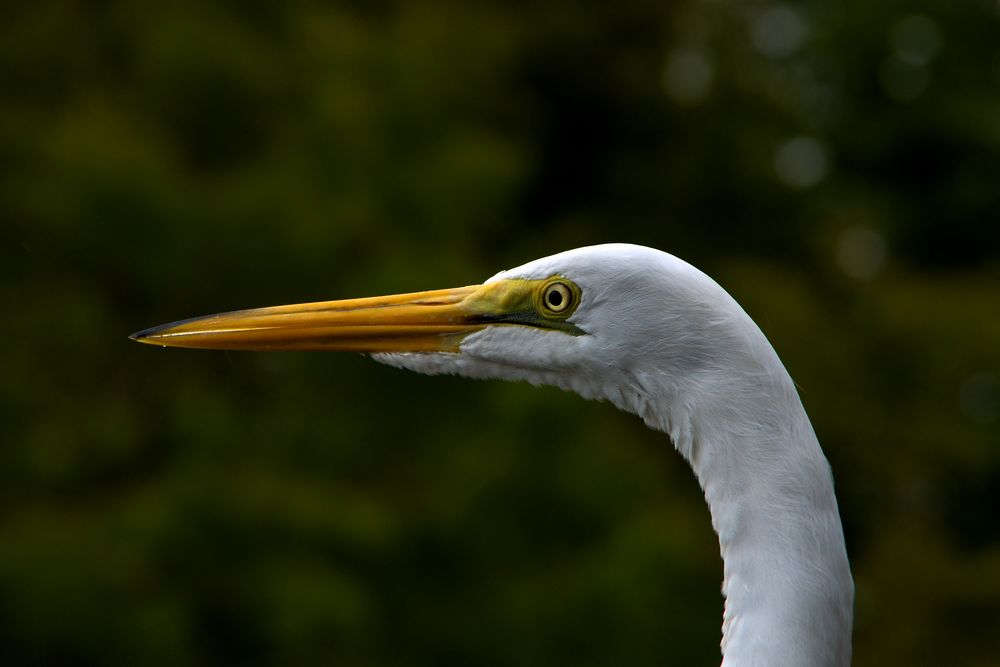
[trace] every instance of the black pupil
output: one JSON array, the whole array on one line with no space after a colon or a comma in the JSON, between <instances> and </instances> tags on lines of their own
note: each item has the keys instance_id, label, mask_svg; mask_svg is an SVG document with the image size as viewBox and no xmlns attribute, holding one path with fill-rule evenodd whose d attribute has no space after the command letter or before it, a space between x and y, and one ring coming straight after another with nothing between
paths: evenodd
<instances>
[{"instance_id":1,"label":"black pupil","mask_svg":"<svg viewBox=\"0 0 1000 667\"><path fill-rule=\"evenodd\" d=\"M563 303L563 297L562 292L556 289L552 289L549 293L548 298L549 303L551 307L557 308Z\"/></svg>"}]
</instances>

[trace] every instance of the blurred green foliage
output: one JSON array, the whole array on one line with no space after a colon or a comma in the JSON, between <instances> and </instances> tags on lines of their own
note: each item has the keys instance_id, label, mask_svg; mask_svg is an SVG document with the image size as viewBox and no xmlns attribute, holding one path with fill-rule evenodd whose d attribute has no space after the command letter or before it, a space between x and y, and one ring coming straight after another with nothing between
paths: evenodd
<instances>
[{"instance_id":1,"label":"blurred green foliage","mask_svg":"<svg viewBox=\"0 0 1000 667\"><path fill-rule=\"evenodd\" d=\"M856 665L995 665L1000 593L1000 13L993 0L774 4L730 1L520 2L80 2L40 0L0 8L0 295L7 309L0 391L0 637L4 664L717 665L721 564L699 488L664 436L612 408L545 388L413 376L349 355L164 352L130 343L127 333L168 320L232 308L469 284L540 255L597 242L630 240L684 256L719 279L763 326L795 378L835 471L857 586Z\"/></svg>"}]
</instances>

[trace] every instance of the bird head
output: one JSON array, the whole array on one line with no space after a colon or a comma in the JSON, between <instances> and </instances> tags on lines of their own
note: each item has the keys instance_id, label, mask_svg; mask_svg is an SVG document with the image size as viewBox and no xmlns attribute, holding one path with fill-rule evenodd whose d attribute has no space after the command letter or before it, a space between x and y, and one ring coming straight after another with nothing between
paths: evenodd
<instances>
[{"instance_id":1,"label":"bird head","mask_svg":"<svg viewBox=\"0 0 1000 667\"><path fill-rule=\"evenodd\" d=\"M514 379L563 387L589 397L606 398L622 405L622 392L632 392L642 380L636 374L654 372L676 377L704 364L708 356L706 331L725 292L698 270L666 253L635 245L611 244L581 248L546 257L500 273L478 285L389 296L278 306L210 315L159 326L133 334L134 341L162 346L238 350L327 350L371 353L376 360L424 373L449 373L471 377Z\"/></svg>"}]
</instances>

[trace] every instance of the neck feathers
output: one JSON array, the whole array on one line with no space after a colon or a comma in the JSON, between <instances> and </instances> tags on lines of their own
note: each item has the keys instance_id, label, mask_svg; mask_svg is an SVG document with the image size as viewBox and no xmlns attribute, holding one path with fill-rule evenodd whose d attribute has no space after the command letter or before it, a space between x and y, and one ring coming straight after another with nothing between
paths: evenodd
<instances>
[{"instance_id":1,"label":"neck feathers","mask_svg":"<svg viewBox=\"0 0 1000 667\"><path fill-rule=\"evenodd\" d=\"M708 501L724 564L723 594L726 598L722 638L723 667L843 666L850 665L853 588L831 472L790 378L762 334L758 334L765 348L748 357L754 364L730 360L717 371L704 371L687 379L686 387L641 392L641 396L674 396L670 405L655 405L639 398L631 408L652 426L668 433L695 473ZM639 378L639 386L656 382L655 376Z\"/></svg>"}]
</instances>

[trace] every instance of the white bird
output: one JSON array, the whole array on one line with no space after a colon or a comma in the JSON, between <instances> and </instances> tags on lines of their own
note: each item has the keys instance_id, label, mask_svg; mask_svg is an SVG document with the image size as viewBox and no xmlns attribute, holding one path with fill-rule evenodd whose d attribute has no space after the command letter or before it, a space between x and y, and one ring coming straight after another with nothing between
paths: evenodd
<instances>
[{"instance_id":1,"label":"white bird","mask_svg":"<svg viewBox=\"0 0 1000 667\"><path fill-rule=\"evenodd\" d=\"M499 273L480 285L429 292L238 311L169 324L132 335L141 342L169 346L226 349L313 349L369 352L378 361L424 373L522 380L561 387L587 398L605 399L667 435L694 471L706 497L724 561L722 642L722 667L782 667L841 666L850 664L853 586L831 472L790 377L764 334L733 298L708 276L672 255L642 246L610 244L570 250Z\"/></svg>"}]
</instances>

